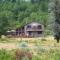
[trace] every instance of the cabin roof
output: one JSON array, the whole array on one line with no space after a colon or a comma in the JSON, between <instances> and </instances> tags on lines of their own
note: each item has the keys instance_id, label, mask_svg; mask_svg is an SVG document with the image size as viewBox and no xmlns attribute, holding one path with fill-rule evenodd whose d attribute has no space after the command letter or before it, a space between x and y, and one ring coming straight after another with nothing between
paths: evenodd
<instances>
[{"instance_id":1,"label":"cabin roof","mask_svg":"<svg viewBox=\"0 0 60 60\"><path fill-rule=\"evenodd\" d=\"M33 22L25 25L36 26L41 25L43 25L37 22Z\"/></svg>"}]
</instances>

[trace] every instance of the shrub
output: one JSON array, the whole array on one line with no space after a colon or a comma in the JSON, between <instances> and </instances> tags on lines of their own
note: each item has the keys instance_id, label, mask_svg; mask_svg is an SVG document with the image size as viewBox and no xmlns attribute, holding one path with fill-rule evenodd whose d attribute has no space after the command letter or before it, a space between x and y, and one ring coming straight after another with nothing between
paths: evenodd
<instances>
[{"instance_id":1,"label":"shrub","mask_svg":"<svg viewBox=\"0 0 60 60\"><path fill-rule=\"evenodd\" d=\"M18 49L17 49L16 52L16 60L22 60L22 58L28 60L26 59L32 60L32 53L28 51L29 52L25 51L22 50Z\"/></svg>"}]
</instances>

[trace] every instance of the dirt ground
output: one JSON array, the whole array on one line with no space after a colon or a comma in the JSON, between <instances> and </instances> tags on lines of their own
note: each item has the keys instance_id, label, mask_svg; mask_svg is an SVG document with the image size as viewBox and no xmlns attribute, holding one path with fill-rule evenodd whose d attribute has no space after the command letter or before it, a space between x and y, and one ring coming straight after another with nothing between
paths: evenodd
<instances>
[{"instance_id":1,"label":"dirt ground","mask_svg":"<svg viewBox=\"0 0 60 60\"><path fill-rule=\"evenodd\" d=\"M17 48L17 44L13 43L0 43L0 49L9 49L7 50L16 49Z\"/></svg>"}]
</instances>

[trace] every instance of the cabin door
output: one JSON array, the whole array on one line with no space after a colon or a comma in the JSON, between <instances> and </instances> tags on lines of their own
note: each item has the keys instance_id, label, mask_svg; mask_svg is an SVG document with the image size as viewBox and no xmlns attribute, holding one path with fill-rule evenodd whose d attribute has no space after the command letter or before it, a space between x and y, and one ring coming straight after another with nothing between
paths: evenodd
<instances>
[{"instance_id":1,"label":"cabin door","mask_svg":"<svg viewBox=\"0 0 60 60\"><path fill-rule=\"evenodd\" d=\"M37 37L37 32L32 32L32 36L35 37Z\"/></svg>"}]
</instances>

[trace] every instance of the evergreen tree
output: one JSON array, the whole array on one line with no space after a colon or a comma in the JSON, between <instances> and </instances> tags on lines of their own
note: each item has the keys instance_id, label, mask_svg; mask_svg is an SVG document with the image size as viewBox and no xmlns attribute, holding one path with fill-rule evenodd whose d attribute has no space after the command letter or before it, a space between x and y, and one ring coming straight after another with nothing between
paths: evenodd
<instances>
[{"instance_id":1,"label":"evergreen tree","mask_svg":"<svg viewBox=\"0 0 60 60\"><path fill-rule=\"evenodd\" d=\"M59 0L55 0L55 8L54 12L55 16L55 29L54 27L55 33L55 37L57 41L58 42L59 42L60 36L60 1Z\"/></svg>"}]
</instances>

